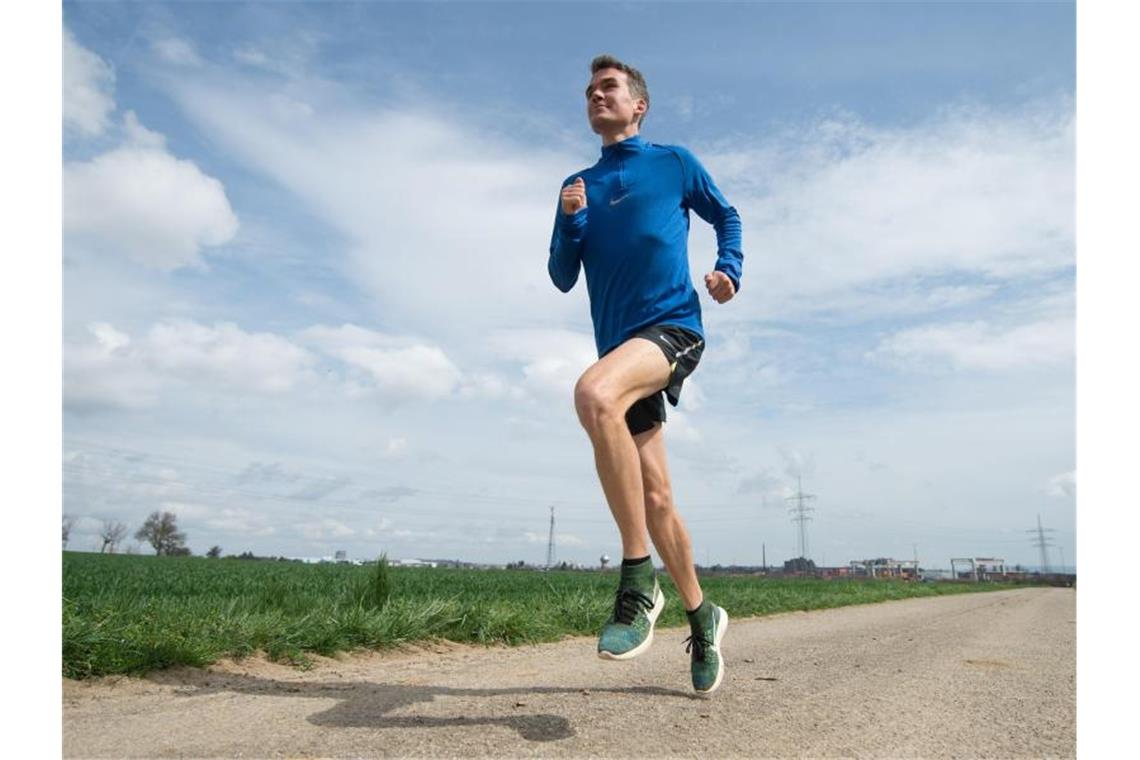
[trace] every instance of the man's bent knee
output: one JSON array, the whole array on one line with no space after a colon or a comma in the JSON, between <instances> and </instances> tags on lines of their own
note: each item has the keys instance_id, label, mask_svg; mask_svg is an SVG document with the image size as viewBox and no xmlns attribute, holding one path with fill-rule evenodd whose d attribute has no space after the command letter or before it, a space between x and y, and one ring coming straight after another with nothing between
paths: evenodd
<instances>
[{"instance_id":1,"label":"man's bent knee","mask_svg":"<svg viewBox=\"0 0 1140 760\"><path fill-rule=\"evenodd\" d=\"M581 424L588 430L594 430L604 424L607 419L624 419L624 411L620 407L620 401L611 393L607 392L604 384L587 373L581 377L575 387L574 395L575 407Z\"/></svg>"}]
</instances>

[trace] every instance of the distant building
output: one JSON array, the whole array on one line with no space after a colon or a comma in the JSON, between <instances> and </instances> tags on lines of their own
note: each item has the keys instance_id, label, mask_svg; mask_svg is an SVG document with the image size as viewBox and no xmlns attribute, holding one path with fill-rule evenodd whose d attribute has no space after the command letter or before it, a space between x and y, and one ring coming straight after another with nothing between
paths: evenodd
<instances>
[{"instance_id":1,"label":"distant building","mask_svg":"<svg viewBox=\"0 0 1140 760\"><path fill-rule=\"evenodd\" d=\"M417 559L393 559L388 561L388 564L392 566L417 567L438 567L438 561L428 561Z\"/></svg>"},{"instance_id":2,"label":"distant building","mask_svg":"<svg viewBox=\"0 0 1140 760\"><path fill-rule=\"evenodd\" d=\"M875 558L877 559L854 560L850 563L853 575L869 577L890 577L913 578L917 577L918 565L915 560L898 560L887 558Z\"/></svg>"},{"instance_id":3,"label":"distant building","mask_svg":"<svg viewBox=\"0 0 1140 760\"><path fill-rule=\"evenodd\" d=\"M968 579L977 581L992 580L997 576L1007 576L1005 560L1001 558L992 558L971 557L967 558L951 558L951 574L954 579ZM958 570L959 566L964 566L967 570Z\"/></svg>"},{"instance_id":4,"label":"distant building","mask_svg":"<svg viewBox=\"0 0 1140 760\"><path fill-rule=\"evenodd\" d=\"M802 557L798 557L784 562L783 570L785 574L814 574L816 571L816 566L813 560Z\"/></svg>"}]
</instances>

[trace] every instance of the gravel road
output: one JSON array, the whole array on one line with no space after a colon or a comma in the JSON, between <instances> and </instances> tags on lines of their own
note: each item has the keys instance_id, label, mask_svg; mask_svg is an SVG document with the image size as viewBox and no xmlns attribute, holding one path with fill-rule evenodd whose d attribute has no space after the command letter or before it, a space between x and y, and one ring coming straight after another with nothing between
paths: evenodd
<instances>
[{"instance_id":1,"label":"gravel road","mask_svg":"<svg viewBox=\"0 0 1140 760\"><path fill-rule=\"evenodd\" d=\"M457 646L320 660L307 672L257 659L221 663L207 670L175 669L141 679L113 678L84 682L64 681L64 757L294 757L457 756L922 757L1075 757L1075 591L1068 589L1029 589L920 599L731 621L723 647L728 669L721 689L708 699L692 695L681 629L658 630L652 650L632 662L607 662L595 657L593 638L576 638L550 645L491 649Z\"/></svg>"}]
</instances>

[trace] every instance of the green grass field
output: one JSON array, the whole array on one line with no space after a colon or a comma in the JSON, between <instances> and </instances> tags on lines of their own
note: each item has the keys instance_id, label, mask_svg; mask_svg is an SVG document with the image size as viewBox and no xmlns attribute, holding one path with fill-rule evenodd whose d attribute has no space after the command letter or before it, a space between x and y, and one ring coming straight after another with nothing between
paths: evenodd
<instances>
[{"instance_id":1,"label":"green grass field","mask_svg":"<svg viewBox=\"0 0 1140 760\"><path fill-rule=\"evenodd\" d=\"M326 655L358 648L380 649L407 643L444 639L459 642L516 644L554 641L568 635L595 635L610 611L617 573L413 568L387 568L386 585L376 566L316 565L267 561L63 553L63 676L77 679L110 674L137 674L178 664L205 666L223 657L241 657L261 650L273 658L305 665L307 652ZM704 593L736 618L914 597L1009 588L998 584L909 583L879 580L768 579L746 577L703 577ZM683 608L666 574L660 577L668 601L658 625L677 626L685 623Z\"/></svg>"}]
</instances>

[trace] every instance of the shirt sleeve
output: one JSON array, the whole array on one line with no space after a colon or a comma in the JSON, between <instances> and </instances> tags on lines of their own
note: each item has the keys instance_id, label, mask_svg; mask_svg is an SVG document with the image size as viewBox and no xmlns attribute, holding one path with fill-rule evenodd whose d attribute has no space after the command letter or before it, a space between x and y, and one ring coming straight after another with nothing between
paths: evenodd
<instances>
[{"instance_id":1,"label":"shirt sleeve","mask_svg":"<svg viewBox=\"0 0 1140 760\"><path fill-rule=\"evenodd\" d=\"M672 146L681 161L684 187L683 198L684 204L713 226L716 232L718 251L714 270L726 273L739 293L743 258L740 214L726 200L707 171L695 156L689 150L676 146Z\"/></svg>"},{"instance_id":2,"label":"shirt sleeve","mask_svg":"<svg viewBox=\"0 0 1140 760\"><path fill-rule=\"evenodd\" d=\"M556 207L556 215L552 234L548 264L548 273L555 286L563 292L569 292L577 281L581 267L581 251L587 228L588 206L571 215L562 212L560 197ZM563 187L573 182L573 177L563 183Z\"/></svg>"}]
</instances>

